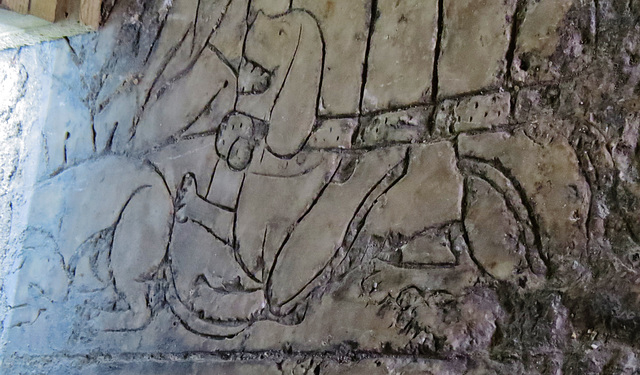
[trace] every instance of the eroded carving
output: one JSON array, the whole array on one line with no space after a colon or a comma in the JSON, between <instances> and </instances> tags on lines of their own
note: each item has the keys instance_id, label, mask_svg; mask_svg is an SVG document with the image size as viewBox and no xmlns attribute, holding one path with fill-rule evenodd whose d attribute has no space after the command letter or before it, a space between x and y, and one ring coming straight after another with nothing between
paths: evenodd
<instances>
[{"instance_id":1,"label":"eroded carving","mask_svg":"<svg viewBox=\"0 0 640 375\"><path fill-rule=\"evenodd\" d=\"M636 292L640 249L637 103L612 91L598 99L586 94L596 89L564 74L578 74L590 60L597 33L581 32L595 5L542 1L397 1L355 1L345 6L337 2L233 0L192 2L177 0L159 7L151 29L139 29L135 56L126 69L110 61L88 99L68 102L90 110L61 114L44 133L46 162L31 199L25 241L7 285L17 285L8 326L12 331L46 328L48 314L71 310L69 343L103 344L106 337L148 337L139 348L166 334L178 350L273 350L285 356L330 348L370 356L399 353L466 358L476 352L511 358L525 355L522 338L532 343L532 357L549 356L544 365L552 369L561 356L548 342L561 346L575 331L567 305L593 306L583 316L599 316L605 296L582 301L590 281L610 271L597 268L601 258L611 259L610 269L622 270L630 301ZM625 96L632 96L638 81L633 35L621 37L626 47L619 60L623 77L615 82ZM314 362L303 354L278 366L307 372L331 368L333 358ZM598 318L610 325L637 327L637 319L622 313ZM86 50L69 41L69 61L88 59ZM609 290L603 281L594 291Z\"/></svg>"},{"instance_id":2,"label":"eroded carving","mask_svg":"<svg viewBox=\"0 0 640 375\"><path fill-rule=\"evenodd\" d=\"M510 177L496 176L460 156L484 157L464 150L458 155L457 140L419 145L383 147L387 144L416 142L426 137L430 107L375 114L360 121L356 145L380 149L341 152L335 148L352 148L350 129L328 124L316 130L319 94L324 62L322 31L314 17L301 9L253 8L242 18L238 5L226 4L229 13L216 22L240 33L215 44L197 42L201 24L187 28L182 38L192 40L192 52L175 49L175 57L163 63L158 78L146 89L147 97L127 133L117 120L104 149L113 151L116 144L143 154L146 164L127 157L108 157L69 168L41 187L36 195L60 201L61 208L48 207L50 217L62 212L79 212L63 220L64 225L50 231L60 246L65 266L75 285L111 282L116 296L112 308L101 311L94 320L95 326L106 330L137 329L148 324L152 311L148 302L150 283L166 277L166 294L171 309L190 330L211 337L231 337L261 319L299 324L316 293L359 266L357 259L368 252L382 265L364 279L385 275L382 285L392 279L410 288L426 269L476 269L494 278L512 280L529 267L535 275L544 273L544 265L539 259L538 228L532 215L517 197ZM450 103L454 112L444 128L459 131L490 128L510 113L508 93ZM130 182L118 188L118 197L106 196L109 208L88 201L96 186L88 184L83 196L71 198L61 181L74 180L74 186L112 168ZM175 94L193 89L199 101L189 99L175 111ZM481 102L491 116L480 116L478 126L471 119ZM486 225L496 209L503 213L502 225ZM147 250L131 262L127 253L144 243ZM72 205L80 204L101 219L91 220ZM88 269L95 280L81 282L76 273ZM384 244L375 251L361 245L373 239ZM178 58L189 64L180 73ZM100 274L100 267L111 269L108 277ZM243 57L237 57L237 44L242 45ZM461 150L469 149L468 141L461 140ZM67 226L72 224L76 231L72 237ZM240 24L230 27L225 17ZM119 134L130 136L114 143ZM213 122L213 131L202 126Z\"/></svg>"}]
</instances>

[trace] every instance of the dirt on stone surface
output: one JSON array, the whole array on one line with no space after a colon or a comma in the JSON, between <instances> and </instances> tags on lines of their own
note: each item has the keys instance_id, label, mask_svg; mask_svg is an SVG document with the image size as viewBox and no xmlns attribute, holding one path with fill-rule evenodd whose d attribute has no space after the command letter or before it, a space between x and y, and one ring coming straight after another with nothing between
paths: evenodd
<instances>
[{"instance_id":1,"label":"dirt on stone surface","mask_svg":"<svg viewBox=\"0 0 640 375\"><path fill-rule=\"evenodd\" d=\"M640 2L615 0L365 0L333 1L199 0L116 0L104 8L105 25L98 32L0 53L0 200L2 373L72 373L379 374L640 374Z\"/></svg>"}]
</instances>

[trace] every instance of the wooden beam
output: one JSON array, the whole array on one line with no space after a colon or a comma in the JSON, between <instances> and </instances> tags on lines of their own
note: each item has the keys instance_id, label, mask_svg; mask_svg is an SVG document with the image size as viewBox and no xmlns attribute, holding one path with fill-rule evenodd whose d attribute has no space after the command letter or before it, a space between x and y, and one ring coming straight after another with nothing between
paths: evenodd
<instances>
[{"instance_id":1,"label":"wooden beam","mask_svg":"<svg viewBox=\"0 0 640 375\"><path fill-rule=\"evenodd\" d=\"M19 13L32 15L46 20L50 22L58 21L65 18L67 0L0 0L0 5L11 10Z\"/></svg>"},{"instance_id":2,"label":"wooden beam","mask_svg":"<svg viewBox=\"0 0 640 375\"><path fill-rule=\"evenodd\" d=\"M96 0L99 5L93 4L91 8L84 4L85 19L91 22L91 27L83 24L80 17L82 0L0 0L0 50L34 44L45 41L76 35L94 30L100 25L101 0ZM87 18L91 13L93 9L94 19Z\"/></svg>"},{"instance_id":3,"label":"wooden beam","mask_svg":"<svg viewBox=\"0 0 640 375\"><path fill-rule=\"evenodd\" d=\"M102 21L102 8L104 0L0 0L0 8L9 10L26 15L31 15L45 20L51 22L79 22L94 29L98 29Z\"/></svg>"},{"instance_id":4,"label":"wooden beam","mask_svg":"<svg viewBox=\"0 0 640 375\"><path fill-rule=\"evenodd\" d=\"M29 14L33 15L51 22L54 22L64 18L65 15L66 5L64 0L31 0Z\"/></svg>"},{"instance_id":5,"label":"wooden beam","mask_svg":"<svg viewBox=\"0 0 640 375\"><path fill-rule=\"evenodd\" d=\"M0 4L9 9L16 12L23 14L28 14L29 10L29 0L0 0ZM55 0L51 1L55 2Z\"/></svg>"},{"instance_id":6,"label":"wooden beam","mask_svg":"<svg viewBox=\"0 0 640 375\"><path fill-rule=\"evenodd\" d=\"M102 0L81 0L80 13L80 21L86 25L96 29L100 26L101 20L101 14Z\"/></svg>"},{"instance_id":7,"label":"wooden beam","mask_svg":"<svg viewBox=\"0 0 640 375\"><path fill-rule=\"evenodd\" d=\"M41 42L79 34L92 31L92 28L78 22L76 17L69 17L53 23L31 15L24 15L4 8L0 8L0 51L7 48L14 48L26 45L36 44ZM0 88L0 97L2 97L2 91Z\"/></svg>"}]
</instances>

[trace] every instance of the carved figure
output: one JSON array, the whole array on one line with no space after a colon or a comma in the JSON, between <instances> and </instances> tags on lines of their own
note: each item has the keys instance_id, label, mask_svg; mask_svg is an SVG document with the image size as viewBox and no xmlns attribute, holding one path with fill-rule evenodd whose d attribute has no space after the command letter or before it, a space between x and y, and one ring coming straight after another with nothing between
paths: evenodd
<instances>
[{"instance_id":1,"label":"carved figure","mask_svg":"<svg viewBox=\"0 0 640 375\"><path fill-rule=\"evenodd\" d=\"M183 34L183 42L193 29L192 43L178 43L172 51L185 61L164 61L160 51L148 64L154 79L142 85L142 108L126 125L115 125L105 143L105 154L66 169L38 186L31 226L50 234L58 245L66 273L76 290L112 294L110 307L102 308L91 321L104 330L133 330L145 327L152 315L152 296L161 281L168 281L164 291L170 307L182 323L193 332L213 338L233 337L257 321L271 320L286 324L301 323L311 302L352 269L365 263L373 269L362 285L371 298L383 300L391 293L434 281L424 276L429 269L471 280L466 273L472 269L495 279L526 283L547 272L548 262L535 213L526 195L538 188L536 177L523 187L518 181L531 162L502 161L514 149L539 150L524 132L491 132L442 136L419 143L385 144L386 120L367 133L366 147L352 150L324 150L308 148L309 139L321 124L318 114L324 62L324 40L316 18L306 11L272 4L259 10L249 8L246 0L228 1L219 18L202 31L197 24ZM158 157L170 147L198 139L207 158L183 166L174 158ZM192 102L180 101L187 109L176 114L170 106L188 85L202 84L205 80L207 95ZM565 208L582 214L581 181L567 181L579 197ZM557 142L543 150L573 158L563 143ZM232 36L230 40L218 39L217 28ZM71 212L58 221L60 211ZM411 119L402 126L414 126Z\"/></svg>"}]
</instances>

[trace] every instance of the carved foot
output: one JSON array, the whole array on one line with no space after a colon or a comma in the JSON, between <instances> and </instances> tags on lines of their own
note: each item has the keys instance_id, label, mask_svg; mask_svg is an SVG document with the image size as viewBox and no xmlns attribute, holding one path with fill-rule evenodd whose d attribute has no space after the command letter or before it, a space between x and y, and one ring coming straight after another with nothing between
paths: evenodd
<instances>
[{"instance_id":1,"label":"carved foot","mask_svg":"<svg viewBox=\"0 0 640 375\"><path fill-rule=\"evenodd\" d=\"M197 312L202 318L215 321L249 321L258 320L258 318L263 312L266 306L266 300L264 296L264 292L260 290L250 292L246 291L228 292L211 288L204 284L198 284L193 291L193 310Z\"/></svg>"}]
</instances>

